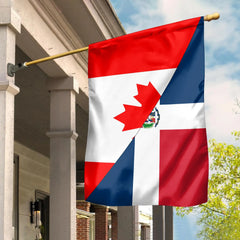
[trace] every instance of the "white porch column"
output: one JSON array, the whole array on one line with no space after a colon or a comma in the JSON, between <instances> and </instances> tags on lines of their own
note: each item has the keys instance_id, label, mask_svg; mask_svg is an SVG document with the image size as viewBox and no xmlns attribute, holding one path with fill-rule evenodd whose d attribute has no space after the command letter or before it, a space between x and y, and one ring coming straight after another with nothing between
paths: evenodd
<instances>
[{"instance_id":1,"label":"white porch column","mask_svg":"<svg viewBox=\"0 0 240 240\"><path fill-rule=\"evenodd\" d=\"M164 206L154 206L152 207L153 217L153 240L165 240L164 231L165 231L165 227L164 210Z\"/></svg>"},{"instance_id":2,"label":"white porch column","mask_svg":"<svg viewBox=\"0 0 240 240\"><path fill-rule=\"evenodd\" d=\"M153 240L173 240L173 208L170 206L153 206Z\"/></svg>"},{"instance_id":3,"label":"white porch column","mask_svg":"<svg viewBox=\"0 0 240 240\"><path fill-rule=\"evenodd\" d=\"M15 43L16 33L20 31L20 19L16 13L12 9L10 0L1 0L0 3L0 239L5 240L12 239L13 235L12 223L13 201L13 165L14 131L14 97L20 90L14 85L14 78L7 76L7 63L15 63Z\"/></svg>"},{"instance_id":4,"label":"white porch column","mask_svg":"<svg viewBox=\"0 0 240 240\"><path fill-rule=\"evenodd\" d=\"M50 91L50 130L47 134L50 138L50 240L76 240L76 141L77 137L75 123L75 111L76 105L75 98L76 98L75 94L78 93L78 88L74 84L74 80L71 76L66 78L50 79L48 83L48 88Z\"/></svg>"},{"instance_id":5,"label":"white porch column","mask_svg":"<svg viewBox=\"0 0 240 240\"><path fill-rule=\"evenodd\" d=\"M137 240L138 238L138 206L121 206L123 207L118 207L118 240Z\"/></svg>"},{"instance_id":6,"label":"white porch column","mask_svg":"<svg viewBox=\"0 0 240 240\"><path fill-rule=\"evenodd\" d=\"M169 206L165 206L165 223L166 221L165 228L165 240L173 240L173 207Z\"/></svg>"}]
</instances>

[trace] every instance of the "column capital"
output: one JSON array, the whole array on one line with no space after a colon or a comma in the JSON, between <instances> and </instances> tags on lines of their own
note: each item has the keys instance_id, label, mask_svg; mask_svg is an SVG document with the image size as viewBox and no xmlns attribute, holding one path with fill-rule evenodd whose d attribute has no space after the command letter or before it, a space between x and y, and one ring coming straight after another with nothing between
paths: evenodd
<instances>
[{"instance_id":1,"label":"column capital","mask_svg":"<svg viewBox=\"0 0 240 240\"><path fill-rule=\"evenodd\" d=\"M47 87L49 91L67 91L65 90L73 91L78 94L79 92L79 86L78 82L72 77L71 76L67 77L51 78L48 79L47 83Z\"/></svg>"},{"instance_id":2,"label":"column capital","mask_svg":"<svg viewBox=\"0 0 240 240\"><path fill-rule=\"evenodd\" d=\"M18 94L20 90L19 89L15 84L9 81L0 81L0 91L6 91L12 94L12 95L16 95Z\"/></svg>"},{"instance_id":3,"label":"column capital","mask_svg":"<svg viewBox=\"0 0 240 240\"><path fill-rule=\"evenodd\" d=\"M21 20L19 16L13 9L11 6L1 6L0 9L0 26L1 26L5 25L10 27L12 30L18 33L22 32L21 31Z\"/></svg>"},{"instance_id":4,"label":"column capital","mask_svg":"<svg viewBox=\"0 0 240 240\"><path fill-rule=\"evenodd\" d=\"M76 140L78 136L78 134L74 131L50 131L45 134L50 138L73 138L71 139Z\"/></svg>"}]
</instances>

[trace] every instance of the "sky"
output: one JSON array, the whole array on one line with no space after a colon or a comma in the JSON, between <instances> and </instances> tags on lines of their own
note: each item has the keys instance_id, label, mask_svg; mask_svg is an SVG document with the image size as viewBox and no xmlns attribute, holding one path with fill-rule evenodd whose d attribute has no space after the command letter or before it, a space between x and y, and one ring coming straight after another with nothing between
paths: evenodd
<instances>
[{"instance_id":1,"label":"sky","mask_svg":"<svg viewBox=\"0 0 240 240\"><path fill-rule=\"evenodd\" d=\"M205 100L205 107L207 134L208 140L213 138L220 142L225 142L229 144L236 144L231 132L235 130L240 130L240 108L237 107L237 98L240 102L240 6L240 1L234 0L160 0L110 0L123 26L127 33L138 31L194 17L203 16L216 12L220 12L220 19L209 22L205 22ZM196 232L197 226L195 222L196 216L191 216L181 219L175 216L174 225L174 240L182 239L187 240L194 240Z\"/></svg>"}]
</instances>

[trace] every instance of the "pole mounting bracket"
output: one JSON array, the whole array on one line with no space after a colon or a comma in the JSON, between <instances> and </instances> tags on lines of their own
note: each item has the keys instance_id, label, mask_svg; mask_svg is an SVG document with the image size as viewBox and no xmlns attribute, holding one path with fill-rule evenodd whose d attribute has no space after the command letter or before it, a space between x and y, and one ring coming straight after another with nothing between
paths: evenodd
<instances>
[{"instance_id":1,"label":"pole mounting bracket","mask_svg":"<svg viewBox=\"0 0 240 240\"><path fill-rule=\"evenodd\" d=\"M14 77L14 75L17 71L22 69L28 66L25 65L25 63L20 63L16 65L12 64L13 63L8 63L7 66L7 72L8 76L13 77Z\"/></svg>"}]
</instances>

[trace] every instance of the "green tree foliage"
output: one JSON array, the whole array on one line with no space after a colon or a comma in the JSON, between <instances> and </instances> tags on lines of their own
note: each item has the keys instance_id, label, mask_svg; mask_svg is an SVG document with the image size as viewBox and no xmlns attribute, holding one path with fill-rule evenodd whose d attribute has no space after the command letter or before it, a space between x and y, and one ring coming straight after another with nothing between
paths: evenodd
<instances>
[{"instance_id":1,"label":"green tree foliage","mask_svg":"<svg viewBox=\"0 0 240 240\"><path fill-rule=\"evenodd\" d=\"M200 215L198 222L202 226L201 230L198 234L198 239L211 240L235 240L240 239L240 147L236 145L228 145L225 143L219 143L214 140L210 140L209 146L209 150L211 161L210 169L211 173L209 181L208 194L208 202L199 206L188 208L177 208L177 215L185 215L195 211ZM240 136L240 131L235 131L233 134L238 142L239 144Z\"/></svg>"}]
</instances>

